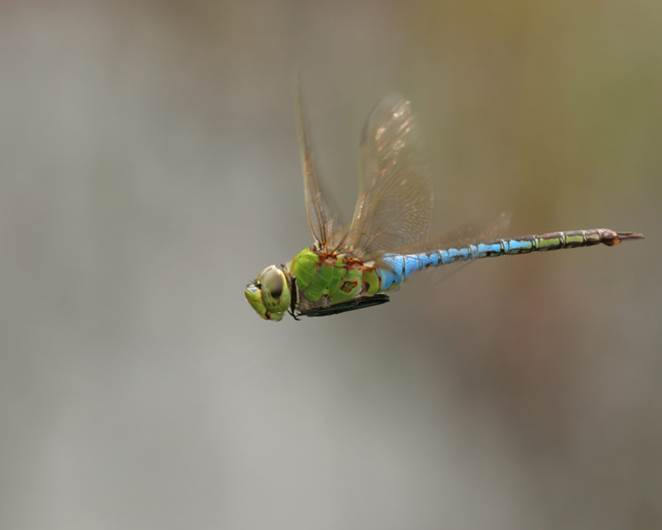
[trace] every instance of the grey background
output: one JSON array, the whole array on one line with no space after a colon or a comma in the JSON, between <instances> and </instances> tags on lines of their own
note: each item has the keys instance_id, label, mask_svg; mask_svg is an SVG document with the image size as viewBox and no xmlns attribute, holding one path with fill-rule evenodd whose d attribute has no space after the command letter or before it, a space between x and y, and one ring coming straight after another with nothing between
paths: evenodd
<instances>
[{"instance_id":1,"label":"grey background","mask_svg":"<svg viewBox=\"0 0 662 530\"><path fill-rule=\"evenodd\" d=\"M662 155L662 4L656 1L356 2L47 2L6 0L0 4L0 519L1 529L457 529L649 529L662 527L662 335L659 315L662 280L659 246ZM345 212L352 211L359 131L369 109L384 93L407 93L418 111L435 181L438 230L505 209L514 215L511 234L599 226L645 231L648 240L613 249L599 248L480 262L439 283L432 275L410 283L386 306L334 318L275 324L260 321L243 300L242 288L264 265L283 262L310 241L303 207L293 103L293 78L298 68L302 74L315 144L325 181Z\"/></svg>"}]
</instances>

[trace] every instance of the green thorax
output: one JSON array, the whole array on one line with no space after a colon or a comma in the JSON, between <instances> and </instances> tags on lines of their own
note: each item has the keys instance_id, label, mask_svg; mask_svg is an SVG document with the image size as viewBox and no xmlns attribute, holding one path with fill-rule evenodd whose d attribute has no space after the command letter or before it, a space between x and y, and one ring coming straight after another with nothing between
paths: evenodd
<instances>
[{"instance_id":1,"label":"green thorax","mask_svg":"<svg viewBox=\"0 0 662 530\"><path fill-rule=\"evenodd\" d=\"M297 254L288 265L289 272L296 280L299 299L298 306L304 306L331 305L348 301L361 296L372 296L380 290L380 280L375 268L347 254L323 254L307 248Z\"/></svg>"}]
</instances>

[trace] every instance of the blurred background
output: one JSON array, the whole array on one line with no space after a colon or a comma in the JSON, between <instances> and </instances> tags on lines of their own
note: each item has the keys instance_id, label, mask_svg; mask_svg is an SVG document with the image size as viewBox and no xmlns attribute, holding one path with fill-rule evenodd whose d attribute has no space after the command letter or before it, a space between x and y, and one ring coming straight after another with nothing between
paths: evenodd
<instances>
[{"instance_id":1,"label":"blurred background","mask_svg":"<svg viewBox=\"0 0 662 530\"><path fill-rule=\"evenodd\" d=\"M660 252L662 145L662 3L650 0L457 2L453 1L118 1L5 1L0 6L0 525L4 529L410 529L649 529L662 527L662 357ZM411 282L386 306L325 319L271 323L261 321L243 300L242 289L266 264L284 262L311 241L305 218L296 132L293 79L300 70L318 159L327 186L347 214L353 209L360 128L370 108L387 92L406 93L417 109L435 182L437 230L504 210L512 212L511 235L559 229L604 227L645 232L648 239L612 249L604 247L479 262L440 283L430 276Z\"/></svg>"}]
</instances>

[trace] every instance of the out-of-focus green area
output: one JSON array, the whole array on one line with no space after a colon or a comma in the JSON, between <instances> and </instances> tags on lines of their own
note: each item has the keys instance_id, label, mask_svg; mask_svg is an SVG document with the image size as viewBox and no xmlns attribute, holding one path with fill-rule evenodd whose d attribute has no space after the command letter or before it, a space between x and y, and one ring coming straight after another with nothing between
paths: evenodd
<instances>
[{"instance_id":1,"label":"out-of-focus green area","mask_svg":"<svg viewBox=\"0 0 662 530\"><path fill-rule=\"evenodd\" d=\"M650 529L662 526L662 386L660 210L662 162L662 4L653 1L355 2L58 2L5 1L0 9L0 399L0 527L10 529L410 529ZM283 262L310 241L304 211L295 122L294 91L297 70L301 74L318 160L326 185L347 214L354 201L360 128L370 108L387 92L408 94L418 112L436 190L436 228L441 231L506 210L513 214L512 235L560 229L599 227L643 231L648 239L616 248L595 248L480 262L440 281L432 274L410 283L385 306L331 318L274 324L260 321L241 297L244 285L267 264Z\"/></svg>"}]
</instances>

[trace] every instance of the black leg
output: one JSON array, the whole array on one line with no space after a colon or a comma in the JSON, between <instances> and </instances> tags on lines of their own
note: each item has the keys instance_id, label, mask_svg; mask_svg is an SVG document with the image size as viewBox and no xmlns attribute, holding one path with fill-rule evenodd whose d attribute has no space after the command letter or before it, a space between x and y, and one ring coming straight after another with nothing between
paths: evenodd
<instances>
[{"instance_id":1,"label":"black leg","mask_svg":"<svg viewBox=\"0 0 662 530\"><path fill-rule=\"evenodd\" d=\"M377 294L373 296L358 298L354 300L325 307L317 307L309 309L300 313L301 315L311 317L327 316L346 312L365 308L385 303L389 301L389 297L384 294Z\"/></svg>"}]
</instances>

